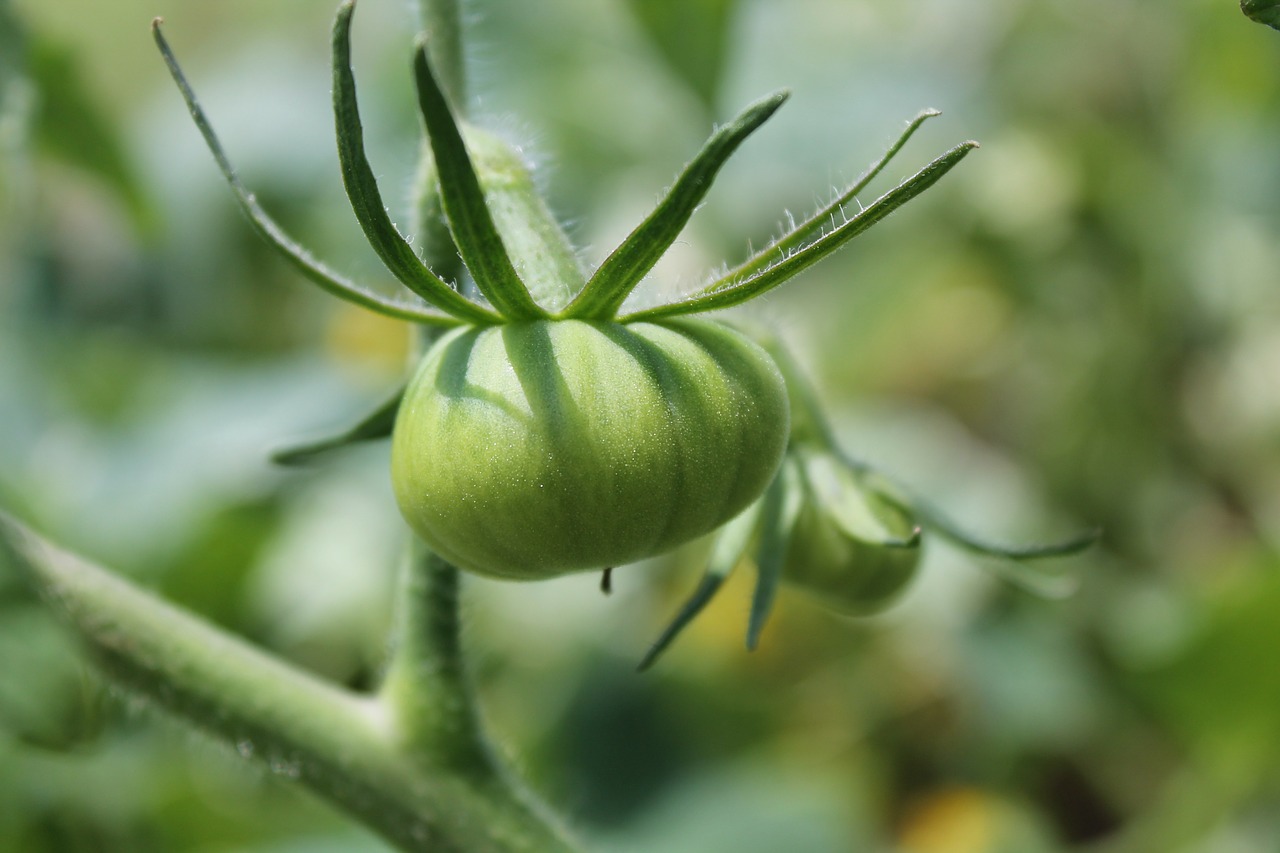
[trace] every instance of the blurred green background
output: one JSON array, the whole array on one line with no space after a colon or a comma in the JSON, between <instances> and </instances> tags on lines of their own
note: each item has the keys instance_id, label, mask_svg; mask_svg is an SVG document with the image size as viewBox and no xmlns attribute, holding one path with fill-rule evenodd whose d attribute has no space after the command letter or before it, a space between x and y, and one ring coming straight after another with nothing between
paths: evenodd
<instances>
[{"instance_id":1,"label":"blurred green background","mask_svg":"<svg viewBox=\"0 0 1280 853\"><path fill-rule=\"evenodd\" d=\"M599 851L688 853L1276 851L1280 839L1280 34L1245 20L1233 0L551 0L531 4L470 0L467 19L474 113L539 162L551 200L592 265L638 221L712 127L759 94L788 85L794 98L737 156L641 299L696 286L708 270L774 235L787 210L804 215L873 160L921 107L941 108L882 179L884 189L957 140L976 137L984 145L935 190L750 311L791 340L826 398L848 450L906 481L978 532L1014 541L1045 539L1093 523L1106 528L1102 545L1070 562L1080 590L1067 600L1038 600L960 553L931 542L922 578L888 614L849 622L786 590L759 652L741 648L751 582L745 571L649 675L633 667L697 577L705 545L619 573L607 600L591 575L526 586L471 580L466 601L471 652L491 726L521 769ZM294 660L352 686L375 682L404 532L389 491L385 446L364 448L300 474L271 468L270 449L344 423L393 386L405 366L405 329L314 290L268 251L237 212L152 46L147 24L158 13L243 177L287 227L336 267L366 281L386 281L342 197L328 109L328 4L306 1L0 0L0 500L57 539ZM344 817L97 682L47 611L0 565L0 851L383 851L384 845ZM405 0L362 0L354 49L371 155L396 218L403 223L419 143L408 67L415 17Z\"/></svg>"}]
</instances>

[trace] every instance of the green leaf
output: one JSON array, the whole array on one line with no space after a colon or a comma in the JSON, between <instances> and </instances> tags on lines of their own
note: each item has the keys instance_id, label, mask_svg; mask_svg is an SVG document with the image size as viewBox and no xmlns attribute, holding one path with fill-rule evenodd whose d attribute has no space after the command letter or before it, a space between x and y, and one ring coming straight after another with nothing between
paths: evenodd
<instances>
[{"instance_id":1,"label":"green leaf","mask_svg":"<svg viewBox=\"0 0 1280 853\"><path fill-rule=\"evenodd\" d=\"M629 4L639 23L670 67L695 92L710 114L714 108L722 79L730 33L738 3L734 0L629 0Z\"/></svg>"},{"instance_id":2,"label":"green leaf","mask_svg":"<svg viewBox=\"0 0 1280 853\"><path fill-rule=\"evenodd\" d=\"M1245 15L1255 21L1280 30L1280 0L1241 0L1241 8Z\"/></svg>"},{"instance_id":3,"label":"green leaf","mask_svg":"<svg viewBox=\"0 0 1280 853\"><path fill-rule=\"evenodd\" d=\"M977 146L977 142L965 142L948 151L849 220L803 248L782 256L770 267L740 280L732 273L718 279L697 293L680 301L624 315L619 321L625 323L658 319L732 307L748 301L778 286L824 258L932 186Z\"/></svg>"},{"instance_id":4,"label":"green leaf","mask_svg":"<svg viewBox=\"0 0 1280 853\"><path fill-rule=\"evenodd\" d=\"M638 666L637 671L644 671L651 667L661 655L696 616L706 607L732 571L741 561L750 545L759 518L762 501L758 500L725 525L717 536L706 570L697 587L668 626L650 648Z\"/></svg>"},{"instance_id":5,"label":"green leaf","mask_svg":"<svg viewBox=\"0 0 1280 853\"><path fill-rule=\"evenodd\" d=\"M751 104L734 120L717 131L685 169L656 208L602 264L576 299L562 312L562 316L605 320L612 319L629 294L669 248L709 190L717 173L741 143L779 108L790 94L783 90Z\"/></svg>"},{"instance_id":6,"label":"green leaf","mask_svg":"<svg viewBox=\"0 0 1280 853\"><path fill-rule=\"evenodd\" d=\"M529 319L547 316L546 312L535 303L514 268L490 214L470 157L449 106L432 72L424 45L420 45L415 55L414 68L420 110L424 120L437 169L443 207L456 245L479 290L504 317L511 319Z\"/></svg>"},{"instance_id":7,"label":"green leaf","mask_svg":"<svg viewBox=\"0 0 1280 853\"><path fill-rule=\"evenodd\" d=\"M404 301L372 291L340 275L323 264L286 234L283 230L258 204L255 197L241 182L161 31L161 19L156 18L152 25L154 39L166 64L186 103L196 125L241 208L256 231L293 266L307 278L331 294L388 316L433 326L454 326L460 324L457 318L433 311L424 304Z\"/></svg>"},{"instance_id":8,"label":"green leaf","mask_svg":"<svg viewBox=\"0 0 1280 853\"><path fill-rule=\"evenodd\" d=\"M355 85L350 63L350 31L354 2L349 0L340 6L334 23L332 43L333 85L333 104L340 165L345 187L356 217L375 252L397 279L424 299L452 316L477 324L501 323L501 318L471 301L430 271L390 220L364 149Z\"/></svg>"},{"instance_id":9,"label":"green leaf","mask_svg":"<svg viewBox=\"0 0 1280 853\"><path fill-rule=\"evenodd\" d=\"M755 650L772 609L793 534L803 506L803 489L798 468L794 463L786 462L765 494L762 512L760 541L756 556L757 572L757 584L753 594L746 640L748 650Z\"/></svg>"},{"instance_id":10,"label":"green leaf","mask_svg":"<svg viewBox=\"0 0 1280 853\"><path fill-rule=\"evenodd\" d=\"M99 178L120 196L136 228L146 234L156 223L155 212L129 159L113 118L99 108L74 50L41 38L30 38L26 55L29 76L38 91L32 129L36 147Z\"/></svg>"},{"instance_id":11,"label":"green leaf","mask_svg":"<svg viewBox=\"0 0 1280 853\"><path fill-rule=\"evenodd\" d=\"M298 466L310 463L317 457L352 444L390 437L406 388L402 386L374 410L348 429L329 437L277 450L271 454L271 460L279 466Z\"/></svg>"}]
</instances>

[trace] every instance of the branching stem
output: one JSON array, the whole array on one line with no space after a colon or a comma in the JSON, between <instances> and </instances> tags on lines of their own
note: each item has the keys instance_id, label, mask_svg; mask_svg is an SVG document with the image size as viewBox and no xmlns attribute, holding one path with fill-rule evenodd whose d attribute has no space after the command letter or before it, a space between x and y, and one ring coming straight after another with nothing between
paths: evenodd
<instances>
[{"instance_id":1,"label":"branching stem","mask_svg":"<svg viewBox=\"0 0 1280 853\"><path fill-rule=\"evenodd\" d=\"M404 850L440 853L572 853L573 847L490 763L464 774L406 748L395 709L381 699L356 695L307 674L117 576L45 541L0 513L0 554L65 618L110 679L286 778L298 781L345 810Z\"/></svg>"}]
</instances>

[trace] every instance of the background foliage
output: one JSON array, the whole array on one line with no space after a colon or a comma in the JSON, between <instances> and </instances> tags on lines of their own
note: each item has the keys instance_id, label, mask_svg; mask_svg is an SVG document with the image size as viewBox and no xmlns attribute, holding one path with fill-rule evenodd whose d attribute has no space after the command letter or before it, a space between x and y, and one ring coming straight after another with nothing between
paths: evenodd
<instances>
[{"instance_id":1,"label":"background foliage","mask_svg":"<svg viewBox=\"0 0 1280 853\"><path fill-rule=\"evenodd\" d=\"M975 529L1004 538L1043 538L1089 521L1107 528L1103 546L1074 561L1081 589L1065 601L1036 600L949 549L932 548L920 583L886 616L850 623L786 592L759 653L741 650L749 583L734 584L650 675L633 675L635 662L697 576L700 548L619 572L608 600L588 575L536 585L468 584L469 636L489 719L528 775L604 851L995 853L999 851L1263 851L1280 835L1280 558L1280 41L1225 0L921 0L474 2L470 24L475 111L542 162L550 196L581 246L611 246L640 218L711 127L755 96L785 84L795 97L737 157L648 292L678 290L771 234L783 209L805 213L874 158L921 106L943 108L890 171L894 181L953 141L974 136L984 148L925 198L757 309L801 350L851 450L912 484ZM207 3L0 0L0 497L50 534L293 659L352 685L376 678L402 530L388 487L384 446L299 474L271 469L270 448L344 420L381 396L402 371L406 337L398 325L324 297L267 252L237 213L149 42L149 18L168 13L170 34L244 178L291 229L342 270L375 279L377 267L341 197L328 110L328 6L300 0ZM0 849L18 851L384 850L345 819L96 684L62 631L0 565ZM408 67L413 18L407 4L365 0L355 48L371 154L390 200L406 199L419 144Z\"/></svg>"}]
</instances>

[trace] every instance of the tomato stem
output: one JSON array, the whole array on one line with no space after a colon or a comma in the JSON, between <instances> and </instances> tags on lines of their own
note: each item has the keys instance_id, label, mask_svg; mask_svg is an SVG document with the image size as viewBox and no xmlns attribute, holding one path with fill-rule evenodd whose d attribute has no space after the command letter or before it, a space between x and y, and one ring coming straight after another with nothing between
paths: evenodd
<instances>
[{"instance_id":1,"label":"tomato stem","mask_svg":"<svg viewBox=\"0 0 1280 853\"><path fill-rule=\"evenodd\" d=\"M300 670L110 572L45 541L7 515L0 513L0 556L39 592L79 636L109 680L226 744L229 749L289 780L296 780L354 816L404 850L427 849L457 853L573 853L564 835L489 767L465 774L452 765L406 749L398 719L383 699L355 694Z\"/></svg>"}]
</instances>

